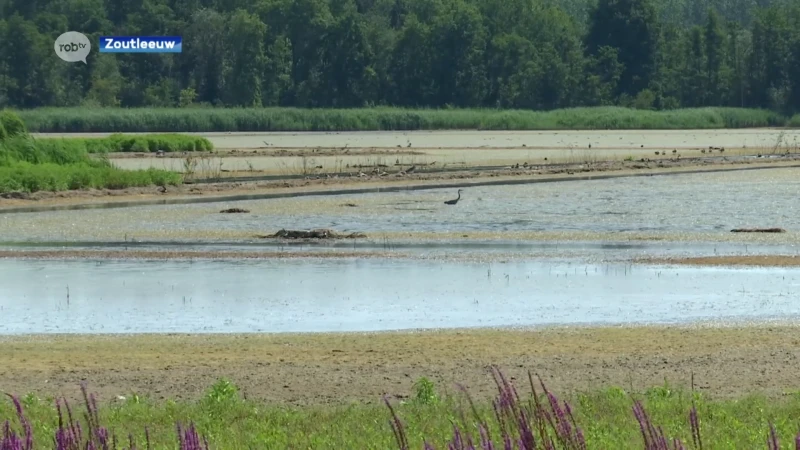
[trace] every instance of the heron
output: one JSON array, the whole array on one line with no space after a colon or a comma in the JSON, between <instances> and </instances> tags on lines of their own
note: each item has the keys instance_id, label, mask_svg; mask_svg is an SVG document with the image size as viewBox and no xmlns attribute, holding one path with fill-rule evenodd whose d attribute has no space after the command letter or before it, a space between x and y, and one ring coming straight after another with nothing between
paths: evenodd
<instances>
[{"instance_id":1,"label":"heron","mask_svg":"<svg viewBox=\"0 0 800 450\"><path fill-rule=\"evenodd\" d=\"M450 200L443 202L447 205L455 205L460 199L462 189L459 189L458 192L458 196L456 199Z\"/></svg>"}]
</instances>

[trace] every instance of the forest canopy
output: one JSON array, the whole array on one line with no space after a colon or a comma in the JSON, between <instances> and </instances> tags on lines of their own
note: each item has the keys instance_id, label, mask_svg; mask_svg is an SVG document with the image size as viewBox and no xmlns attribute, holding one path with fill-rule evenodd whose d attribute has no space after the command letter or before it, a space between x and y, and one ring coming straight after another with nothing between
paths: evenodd
<instances>
[{"instance_id":1,"label":"forest canopy","mask_svg":"<svg viewBox=\"0 0 800 450\"><path fill-rule=\"evenodd\" d=\"M0 107L22 108L84 106L158 107L200 105L228 106L361 107L367 106L509 108L545 110L570 107L616 105L647 109L712 106L767 108L785 113L800 112L800 2L786 0L297 0L0 0ZM184 49L182 54L98 54L96 47L101 35L183 36ZM54 39L66 30L85 33L94 45L87 64L62 62L53 52Z\"/></svg>"}]
</instances>

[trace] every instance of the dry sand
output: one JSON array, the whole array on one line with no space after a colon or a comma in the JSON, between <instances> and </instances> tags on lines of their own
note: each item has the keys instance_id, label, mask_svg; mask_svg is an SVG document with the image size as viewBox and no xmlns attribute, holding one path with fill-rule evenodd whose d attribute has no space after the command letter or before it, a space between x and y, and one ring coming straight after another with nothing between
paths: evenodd
<instances>
[{"instance_id":1,"label":"dry sand","mask_svg":"<svg viewBox=\"0 0 800 450\"><path fill-rule=\"evenodd\" d=\"M309 148L387 148L408 150L450 148L448 149L525 148L541 149L570 148L580 149L587 148L640 148L707 148L711 146L728 148L771 148L777 145L790 146L800 144L800 129L753 128L749 129L671 130L583 130L501 131L479 130L330 132L252 132L184 133L208 138L217 149L258 149L281 148L286 149ZM111 133L43 133L33 135L39 137L105 137Z\"/></svg>"},{"instance_id":2,"label":"dry sand","mask_svg":"<svg viewBox=\"0 0 800 450\"><path fill-rule=\"evenodd\" d=\"M697 390L718 398L756 392L775 397L798 388L797 374L800 369L800 333L797 327L760 326L743 328L671 327L554 329L538 331L503 331L487 330L361 334L253 335L141 335L135 336L69 335L5 337L0 348L0 384L5 392L77 396L79 381L86 380L103 401L134 392L157 399L172 398L195 399L219 377L226 376L239 385L248 398L295 404L341 403L351 401L379 402L383 393L402 398L412 394L412 385L418 377L427 376L441 388L453 392L455 383L462 383L476 396L485 397L494 393L487 367L493 363L522 382L527 370L540 374L549 387L560 393L611 386L638 391L668 382L673 386L689 389L693 372Z\"/></svg>"}]
</instances>

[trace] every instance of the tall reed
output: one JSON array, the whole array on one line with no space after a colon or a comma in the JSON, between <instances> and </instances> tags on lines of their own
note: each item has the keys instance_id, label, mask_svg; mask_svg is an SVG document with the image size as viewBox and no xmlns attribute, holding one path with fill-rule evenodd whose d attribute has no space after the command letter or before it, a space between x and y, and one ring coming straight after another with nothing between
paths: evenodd
<instances>
[{"instance_id":1,"label":"tall reed","mask_svg":"<svg viewBox=\"0 0 800 450\"><path fill-rule=\"evenodd\" d=\"M382 107L378 108L346 109L256 108L44 108L17 111L31 132L170 132L321 131L420 130L446 130L469 129L492 130L603 129L699 129L786 126L787 118L775 112L757 109L729 108L700 108L659 111L648 111L617 107L598 107L574 108L545 111L484 109L412 109Z\"/></svg>"}]
</instances>

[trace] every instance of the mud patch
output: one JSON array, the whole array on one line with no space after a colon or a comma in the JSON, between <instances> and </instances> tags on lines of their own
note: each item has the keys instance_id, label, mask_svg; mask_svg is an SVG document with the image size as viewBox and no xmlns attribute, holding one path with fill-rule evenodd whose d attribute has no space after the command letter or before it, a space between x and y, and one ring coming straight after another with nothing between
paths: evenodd
<instances>
[{"instance_id":1,"label":"mud patch","mask_svg":"<svg viewBox=\"0 0 800 450\"><path fill-rule=\"evenodd\" d=\"M64 394L71 399L80 400L79 382L84 378L103 403L132 392L158 401L168 398L192 400L200 398L206 389L220 377L229 377L249 399L296 405L345 404L352 401L378 403L384 394L403 398L413 394L413 383L422 375L432 380L441 393L455 393L459 382L476 398L487 399L497 394L486 366L497 364L509 378L525 379L527 371L540 375L555 393L567 395L590 389L617 386L636 393L667 382L675 388L689 389L693 377L696 390L711 398L728 398L756 392L775 398L797 389L797 374L800 369L796 327L697 328L666 327L639 327L635 328L581 328L532 331L463 330L442 332L345 334L153 335L114 336L104 335L37 335L0 339L0 384L6 392L23 394L33 392L40 396Z\"/></svg>"}]
</instances>

